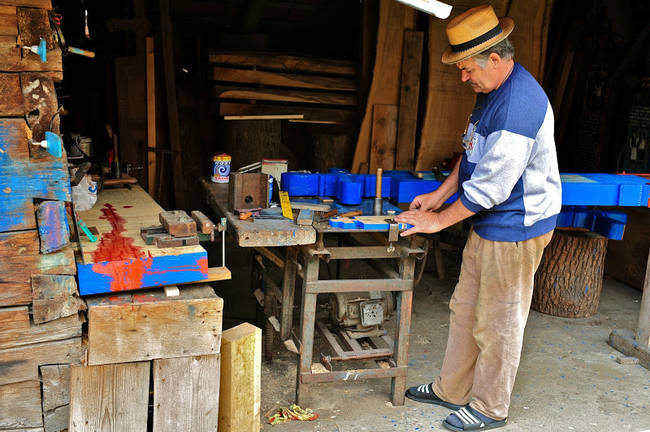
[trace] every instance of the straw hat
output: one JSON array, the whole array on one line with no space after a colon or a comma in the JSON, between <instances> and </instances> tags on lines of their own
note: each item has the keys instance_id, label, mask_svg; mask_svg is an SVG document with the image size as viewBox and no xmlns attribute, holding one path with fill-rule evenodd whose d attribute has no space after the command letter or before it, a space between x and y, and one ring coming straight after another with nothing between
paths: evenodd
<instances>
[{"instance_id":1,"label":"straw hat","mask_svg":"<svg viewBox=\"0 0 650 432\"><path fill-rule=\"evenodd\" d=\"M453 64L471 57L497 44L509 36L514 28L514 21L508 17L497 18L492 5L483 5L468 10L452 19L447 26L446 33L450 44L442 55L442 62L446 64Z\"/></svg>"}]
</instances>

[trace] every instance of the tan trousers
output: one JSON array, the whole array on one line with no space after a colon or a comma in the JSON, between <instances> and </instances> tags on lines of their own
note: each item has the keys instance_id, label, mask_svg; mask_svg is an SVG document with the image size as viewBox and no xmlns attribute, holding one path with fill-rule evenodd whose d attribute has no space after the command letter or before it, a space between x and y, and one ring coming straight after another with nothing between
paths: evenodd
<instances>
[{"instance_id":1,"label":"tan trousers","mask_svg":"<svg viewBox=\"0 0 650 432\"><path fill-rule=\"evenodd\" d=\"M471 407L493 419L501 420L507 417L516 374L519 364L525 326L528 316L533 290L534 274L541 260L543 250L551 240L552 232L521 242L499 242L483 239L472 230L464 250L459 280L450 302L450 325L447 346L440 374L435 380L433 389L437 396L446 401L461 405L469 403Z\"/></svg>"}]
</instances>

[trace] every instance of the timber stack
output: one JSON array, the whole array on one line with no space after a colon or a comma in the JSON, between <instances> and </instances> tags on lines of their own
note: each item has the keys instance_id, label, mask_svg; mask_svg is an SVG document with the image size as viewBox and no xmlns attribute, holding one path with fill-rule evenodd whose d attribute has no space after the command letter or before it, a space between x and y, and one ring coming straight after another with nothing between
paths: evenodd
<instances>
[{"instance_id":1,"label":"timber stack","mask_svg":"<svg viewBox=\"0 0 650 432\"><path fill-rule=\"evenodd\" d=\"M62 79L62 54L51 30L49 17L52 7L50 0L24 0L12 2L3 0L0 4L0 155L0 328L0 430L57 431L68 429L68 386L71 364L79 363L83 356L81 337L84 303L79 297L75 280L76 268L73 250L70 244L65 202L70 202L70 185L65 154L54 156L45 149L29 143L44 141L46 132L59 133L58 105L54 83Z\"/></svg>"}]
</instances>

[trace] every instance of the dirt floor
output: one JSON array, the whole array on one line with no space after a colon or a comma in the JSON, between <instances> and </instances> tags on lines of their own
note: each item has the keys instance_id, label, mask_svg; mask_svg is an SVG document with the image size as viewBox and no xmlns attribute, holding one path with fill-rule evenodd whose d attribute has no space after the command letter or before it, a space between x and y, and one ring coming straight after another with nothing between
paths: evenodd
<instances>
[{"instance_id":1,"label":"dirt floor","mask_svg":"<svg viewBox=\"0 0 650 432\"><path fill-rule=\"evenodd\" d=\"M609 335L614 328L636 328L641 292L613 280L605 279L598 315L585 319L570 319L558 318L531 311L526 333L522 359L513 394L508 425L498 431L650 431L650 372L639 365L623 365L616 362L617 352L606 343ZM315 422L291 422L280 425L263 424L264 431L290 432L297 431L346 432L422 431L445 430L440 423L450 411L445 408L413 402L407 399L404 406L393 406L390 402L390 379L322 383L314 386L311 406L321 417ZM448 331L448 302L454 287L454 280L439 281L433 276L434 272L426 272L415 292L410 346L408 386L431 382L441 366ZM273 363L264 362L262 369L262 414L294 402L297 357L276 345Z\"/></svg>"}]
</instances>

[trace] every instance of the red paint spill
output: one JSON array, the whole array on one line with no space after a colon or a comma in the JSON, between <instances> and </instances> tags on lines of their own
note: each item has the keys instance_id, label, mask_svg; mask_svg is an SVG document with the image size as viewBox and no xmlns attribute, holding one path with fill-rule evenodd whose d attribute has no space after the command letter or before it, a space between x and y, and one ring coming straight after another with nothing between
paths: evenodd
<instances>
[{"instance_id":1,"label":"red paint spill","mask_svg":"<svg viewBox=\"0 0 650 432\"><path fill-rule=\"evenodd\" d=\"M112 227L112 232L102 235L99 246L93 253L93 261L97 263L105 261L120 261L143 257L145 255L141 248L133 245L134 239L121 234L125 231L126 220L117 213L112 205L107 203L101 210L103 215L100 218L108 221Z\"/></svg>"},{"instance_id":2,"label":"red paint spill","mask_svg":"<svg viewBox=\"0 0 650 432\"><path fill-rule=\"evenodd\" d=\"M125 206L122 207L124 208L131 208L134 206L127 205Z\"/></svg>"},{"instance_id":3,"label":"red paint spill","mask_svg":"<svg viewBox=\"0 0 650 432\"><path fill-rule=\"evenodd\" d=\"M120 302L123 300L120 297L116 296L111 296L107 299L111 302Z\"/></svg>"}]
</instances>

